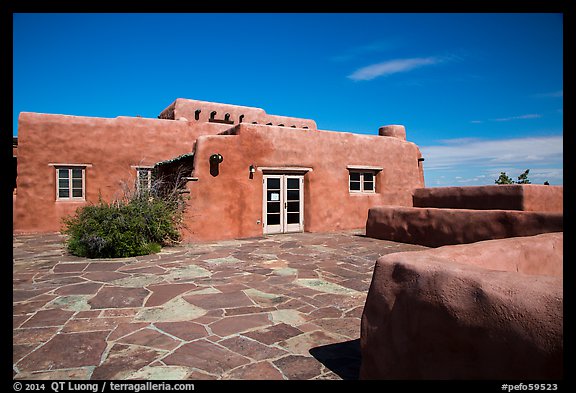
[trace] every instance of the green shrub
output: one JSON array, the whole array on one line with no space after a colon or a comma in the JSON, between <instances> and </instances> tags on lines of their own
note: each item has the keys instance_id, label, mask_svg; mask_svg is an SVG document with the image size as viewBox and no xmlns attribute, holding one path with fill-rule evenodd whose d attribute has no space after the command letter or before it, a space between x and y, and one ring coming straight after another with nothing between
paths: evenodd
<instances>
[{"instance_id":1,"label":"green shrub","mask_svg":"<svg viewBox=\"0 0 576 393\"><path fill-rule=\"evenodd\" d=\"M67 250L74 255L91 258L105 258L128 257L142 255L159 252L162 246L178 241L180 237L179 231L184 205L181 197L177 192L165 193L160 193L153 191L127 192L123 198L112 203L105 202L100 198L98 204L89 205L79 208L74 215L64 218L64 228L62 232L67 235Z\"/></svg>"}]
</instances>

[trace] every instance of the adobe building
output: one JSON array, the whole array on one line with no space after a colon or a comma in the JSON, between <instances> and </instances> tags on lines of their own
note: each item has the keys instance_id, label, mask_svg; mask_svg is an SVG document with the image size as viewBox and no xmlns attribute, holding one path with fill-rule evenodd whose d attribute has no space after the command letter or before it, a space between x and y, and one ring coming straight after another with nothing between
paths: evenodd
<instances>
[{"instance_id":1,"label":"adobe building","mask_svg":"<svg viewBox=\"0 0 576 393\"><path fill-rule=\"evenodd\" d=\"M407 141L404 126L381 126L377 136L318 130L314 120L271 115L257 108L183 99L177 99L155 119L135 117L99 118L22 112L19 117L17 194L14 212L14 233L55 232L62 230L62 218L84 205L98 202L99 196L110 202L121 195L123 184L136 181L141 186L149 186L153 171L170 175L179 169L184 169L182 191L190 196L184 219L183 239L189 241L256 237L272 233L333 231L365 227L370 207L386 205L412 206L414 189L424 187L422 157L417 145Z\"/></svg>"}]
</instances>

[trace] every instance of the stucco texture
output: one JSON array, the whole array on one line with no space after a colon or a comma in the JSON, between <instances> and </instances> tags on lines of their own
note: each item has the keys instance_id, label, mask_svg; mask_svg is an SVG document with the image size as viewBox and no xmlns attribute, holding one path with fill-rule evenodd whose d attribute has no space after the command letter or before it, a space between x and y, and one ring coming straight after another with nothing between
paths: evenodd
<instances>
[{"instance_id":1,"label":"stucco texture","mask_svg":"<svg viewBox=\"0 0 576 393\"><path fill-rule=\"evenodd\" d=\"M426 207L485 210L509 210L532 211L557 212L563 212L563 186L535 185L531 184L521 185L511 185L470 186L458 187L443 187L421 188L414 191L413 203L414 207Z\"/></svg>"},{"instance_id":2,"label":"stucco texture","mask_svg":"<svg viewBox=\"0 0 576 393\"><path fill-rule=\"evenodd\" d=\"M360 228L365 225L369 207L386 204L412 206L412 190L424 186L423 169L418 160L421 154L416 144L393 137L357 134L280 126L255 125L244 123L235 126L211 122L121 117L111 119L31 113L21 113L19 121L18 195L15 202L14 233L56 232L62 229L62 218L89 203L98 203L99 197L108 202L122 195L123 186L134 183L137 166L148 166L186 154L194 153L194 176L198 180L187 183L190 199L184 222L183 234L185 240L211 240L262 236L262 169L250 176L248 167L305 167L311 170L304 175L304 230L313 232ZM85 200L77 202L56 200L56 164L86 165ZM376 176L376 193L354 194L349 192L348 164L383 168ZM211 173L209 157L217 152L225 158L218 166L218 175ZM171 110L176 113L192 106L180 105L178 99ZM215 103L230 111L229 105ZM244 107L235 107L241 113ZM232 110L231 119L237 114ZM251 108L257 113L262 110Z\"/></svg>"},{"instance_id":3,"label":"stucco texture","mask_svg":"<svg viewBox=\"0 0 576 393\"><path fill-rule=\"evenodd\" d=\"M199 181L188 183L191 200L185 220L189 228L184 233L187 239L206 239L262 236L262 201L263 173L260 167L299 167L312 169L304 175L304 231L313 232L360 228L365 225L369 207L390 204L408 206L412 205L412 189L423 186L422 168L418 165L419 149L415 144L391 137L362 135L347 133L242 124L233 128L227 135L203 136L198 138L194 160L194 175ZM349 192L348 165L382 167L376 178L376 193L366 194L354 194ZM223 158L217 177L210 175L209 156L216 153L222 154ZM249 165L254 165L257 169L251 179L249 172Z\"/></svg>"},{"instance_id":4,"label":"stucco texture","mask_svg":"<svg viewBox=\"0 0 576 393\"><path fill-rule=\"evenodd\" d=\"M519 380L560 379L563 375L563 321L562 234L545 234L535 236L485 241L468 245L449 246L423 251L390 254L378 259L362 316L361 337L362 361L360 375L361 379L494 379Z\"/></svg>"},{"instance_id":5,"label":"stucco texture","mask_svg":"<svg viewBox=\"0 0 576 393\"><path fill-rule=\"evenodd\" d=\"M201 124L153 119L121 117L111 119L31 113L21 113L19 120L19 143L17 195L13 219L15 233L38 232L55 232L61 229L63 217L89 202L97 203L100 194L105 201L120 195L123 183L132 184L136 175L134 167L140 165L151 166L158 162L192 151L194 142L200 134L216 134L225 130L230 126L215 123ZM55 168L49 164L90 164L86 169L86 202L56 201L56 177Z\"/></svg>"},{"instance_id":6,"label":"stucco texture","mask_svg":"<svg viewBox=\"0 0 576 393\"><path fill-rule=\"evenodd\" d=\"M484 210L404 207L400 206L379 206L370 209L366 225L366 235L375 238L432 247L454 244L470 243L485 240L522 236L529 236L544 233L563 231L563 213L507 210Z\"/></svg>"}]
</instances>

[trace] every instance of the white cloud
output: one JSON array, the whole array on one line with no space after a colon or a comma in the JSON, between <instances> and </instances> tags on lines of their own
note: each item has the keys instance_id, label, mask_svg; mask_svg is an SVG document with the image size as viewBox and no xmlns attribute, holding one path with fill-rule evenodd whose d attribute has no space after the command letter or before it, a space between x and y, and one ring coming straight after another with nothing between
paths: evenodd
<instances>
[{"instance_id":1,"label":"white cloud","mask_svg":"<svg viewBox=\"0 0 576 393\"><path fill-rule=\"evenodd\" d=\"M481 139L474 137L461 137L463 138L458 138L444 139L437 141L443 144L452 145L456 145L469 144L474 142L481 141Z\"/></svg>"},{"instance_id":2,"label":"white cloud","mask_svg":"<svg viewBox=\"0 0 576 393\"><path fill-rule=\"evenodd\" d=\"M425 170L453 170L469 166L475 166L487 168L501 168L507 165L529 168L531 165L551 163L562 166L563 152L563 136L549 136L547 137L533 137L497 140L477 140L459 139L457 143L445 141L443 145L429 146L421 146L420 150L425 158Z\"/></svg>"},{"instance_id":3,"label":"white cloud","mask_svg":"<svg viewBox=\"0 0 576 393\"><path fill-rule=\"evenodd\" d=\"M531 166L524 166L520 165L512 166L506 166L495 168L488 168L474 165L448 169L441 171L427 171L425 166L425 178L426 186L436 187L493 185L496 179L500 176L500 172L504 172L514 180L527 169L530 169L528 177L532 184L544 184L546 181L553 185L563 185L563 172L562 163L557 163L555 168L535 168ZM442 173L450 174L449 176L439 175Z\"/></svg>"},{"instance_id":4,"label":"white cloud","mask_svg":"<svg viewBox=\"0 0 576 393\"><path fill-rule=\"evenodd\" d=\"M399 59L391 60L363 67L357 70L347 77L355 81L366 80L371 80L380 77L402 72L406 72L424 66L437 64L442 62L446 59L439 57L429 57L425 58L419 58Z\"/></svg>"},{"instance_id":5,"label":"white cloud","mask_svg":"<svg viewBox=\"0 0 576 393\"><path fill-rule=\"evenodd\" d=\"M539 118L543 116L540 114L525 114L527 115L514 116L502 118L492 119L494 121L501 122L514 120L529 119Z\"/></svg>"}]
</instances>

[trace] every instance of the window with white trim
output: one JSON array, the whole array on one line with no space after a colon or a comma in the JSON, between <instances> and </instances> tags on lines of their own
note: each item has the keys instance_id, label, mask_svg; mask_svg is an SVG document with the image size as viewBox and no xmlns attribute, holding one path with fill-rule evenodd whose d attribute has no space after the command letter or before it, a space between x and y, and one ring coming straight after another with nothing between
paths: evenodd
<instances>
[{"instance_id":1,"label":"window with white trim","mask_svg":"<svg viewBox=\"0 0 576 393\"><path fill-rule=\"evenodd\" d=\"M137 189L140 193L140 191L150 191L152 183L152 169L154 168L148 167L136 167L137 177Z\"/></svg>"},{"instance_id":2,"label":"window with white trim","mask_svg":"<svg viewBox=\"0 0 576 393\"><path fill-rule=\"evenodd\" d=\"M56 195L56 199L60 201L85 201L85 166L60 166L56 168L56 188L57 186Z\"/></svg>"},{"instance_id":3,"label":"window with white trim","mask_svg":"<svg viewBox=\"0 0 576 393\"><path fill-rule=\"evenodd\" d=\"M351 170L349 173L349 191L352 193L375 193L376 185L376 175L375 171L364 171Z\"/></svg>"}]
</instances>

